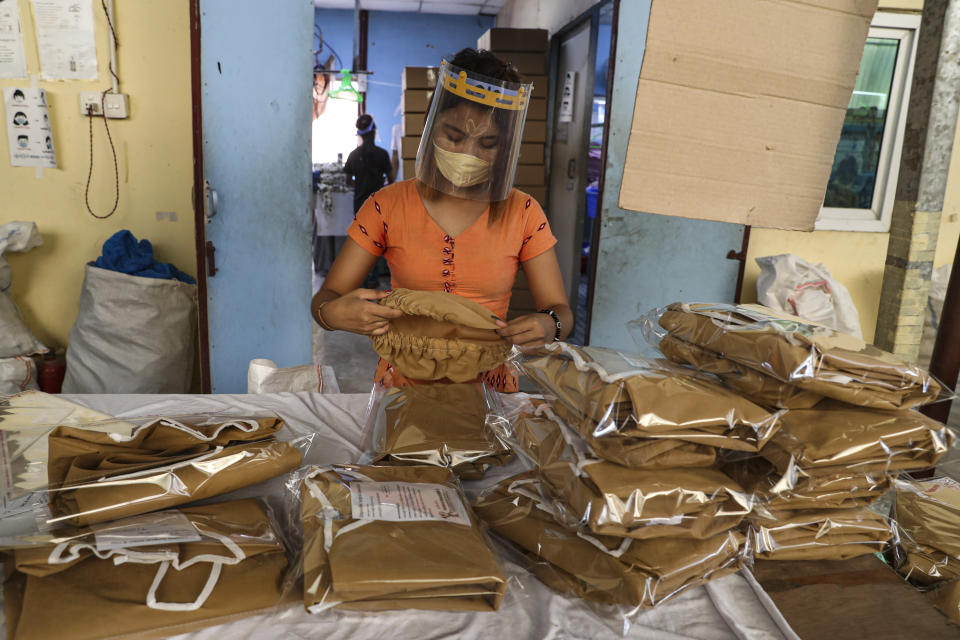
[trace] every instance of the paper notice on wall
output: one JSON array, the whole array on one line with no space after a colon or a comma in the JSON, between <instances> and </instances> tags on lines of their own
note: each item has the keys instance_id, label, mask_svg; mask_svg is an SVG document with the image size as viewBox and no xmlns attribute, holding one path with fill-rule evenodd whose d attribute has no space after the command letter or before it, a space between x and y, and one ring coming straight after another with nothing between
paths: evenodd
<instances>
[{"instance_id":1,"label":"paper notice on wall","mask_svg":"<svg viewBox=\"0 0 960 640\"><path fill-rule=\"evenodd\" d=\"M98 76L92 5L91 0L33 0L34 17L42 78L46 80L96 80Z\"/></svg>"},{"instance_id":2,"label":"paper notice on wall","mask_svg":"<svg viewBox=\"0 0 960 640\"><path fill-rule=\"evenodd\" d=\"M45 90L19 87L5 87L4 92L5 118L9 143L11 162L13 166L56 168L56 161Z\"/></svg>"},{"instance_id":3,"label":"paper notice on wall","mask_svg":"<svg viewBox=\"0 0 960 640\"><path fill-rule=\"evenodd\" d=\"M27 78L27 73L22 34L20 30L20 24L17 0L0 0L0 78Z\"/></svg>"}]
</instances>

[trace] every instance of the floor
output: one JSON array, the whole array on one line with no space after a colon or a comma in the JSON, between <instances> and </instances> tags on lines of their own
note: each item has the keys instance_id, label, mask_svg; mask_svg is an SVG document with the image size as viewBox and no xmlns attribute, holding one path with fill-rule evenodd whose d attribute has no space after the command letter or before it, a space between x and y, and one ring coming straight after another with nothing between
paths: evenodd
<instances>
[{"instance_id":1,"label":"floor","mask_svg":"<svg viewBox=\"0 0 960 640\"><path fill-rule=\"evenodd\" d=\"M313 344L314 364L332 366L341 392L346 393L366 393L370 391L378 358L368 337L343 331L327 332L314 323Z\"/></svg>"}]
</instances>

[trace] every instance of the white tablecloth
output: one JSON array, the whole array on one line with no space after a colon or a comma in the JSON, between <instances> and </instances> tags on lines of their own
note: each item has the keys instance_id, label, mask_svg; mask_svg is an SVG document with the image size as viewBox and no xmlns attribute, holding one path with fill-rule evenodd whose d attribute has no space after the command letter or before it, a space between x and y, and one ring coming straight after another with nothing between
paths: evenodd
<instances>
[{"instance_id":1,"label":"white tablecloth","mask_svg":"<svg viewBox=\"0 0 960 640\"><path fill-rule=\"evenodd\" d=\"M580 601L554 593L534 578L519 571L499 613L409 611L366 613L336 611L312 616L305 613L302 606L294 605L272 614L263 614L177 637L181 640L218 640L242 638L282 639L287 638L347 638L355 640L467 638L514 639L520 638L560 640L611 638L619 637ZM268 410L278 413L296 432L320 434L319 447L311 450L310 458L322 463L353 462L361 453L362 426L368 399L366 395L326 395L304 392L255 395L66 395L62 398L122 418L149 415L219 412L239 414ZM663 640L792 640L796 638L769 598L749 576L734 574L686 592L654 609L643 612L634 618L628 637ZM523 398L521 394L504 399L508 406Z\"/></svg>"}]
</instances>

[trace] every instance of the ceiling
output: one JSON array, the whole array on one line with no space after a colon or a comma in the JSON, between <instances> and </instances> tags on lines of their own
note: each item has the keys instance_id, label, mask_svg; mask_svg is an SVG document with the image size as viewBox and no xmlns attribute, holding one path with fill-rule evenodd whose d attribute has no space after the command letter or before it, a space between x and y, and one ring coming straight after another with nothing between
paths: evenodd
<instances>
[{"instance_id":1,"label":"ceiling","mask_svg":"<svg viewBox=\"0 0 960 640\"><path fill-rule=\"evenodd\" d=\"M466 15L497 15L508 0L359 0L359 8L367 10L415 12L424 13ZM355 4L354 0L314 0L315 7L325 9L354 9Z\"/></svg>"}]
</instances>

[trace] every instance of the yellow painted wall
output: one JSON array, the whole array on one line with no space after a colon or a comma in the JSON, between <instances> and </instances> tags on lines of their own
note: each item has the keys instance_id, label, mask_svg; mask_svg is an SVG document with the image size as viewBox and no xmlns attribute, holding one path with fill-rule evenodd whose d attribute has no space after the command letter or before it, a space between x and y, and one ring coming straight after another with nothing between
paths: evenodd
<instances>
[{"instance_id":1,"label":"yellow painted wall","mask_svg":"<svg viewBox=\"0 0 960 640\"><path fill-rule=\"evenodd\" d=\"M756 279L760 272L755 262L756 257L792 252L810 262L822 262L836 279L849 289L858 310L865 340L872 341L875 333L883 273L889 233L819 231L811 232L795 232L754 228L751 235L741 299L746 302L756 301ZM935 267L952 262L960 234L960 128L958 128L953 150L935 262Z\"/></svg>"},{"instance_id":2,"label":"yellow painted wall","mask_svg":"<svg viewBox=\"0 0 960 640\"><path fill-rule=\"evenodd\" d=\"M12 294L30 328L47 346L64 347L75 318L85 264L98 256L103 242L120 228L152 241L157 258L195 276L196 266L192 196L192 149L189 0L115 0L115 24L119 41L118 62L121 90L131 96L131 118L110 121L110 130L119 156L120 200L117 212L107 220L95 220L86 210L83 199L90 158L88 120L80 114L78 92L109 88L107 26L99 0L93 0L100 80L96 82L38 82L47 91L58 169L44 169L39 180L33 168L11 167L5 126L0 132L0 223L16 220L36 221L44 238L43 246L24 254L7 254L13 270ZM94 173L90 189L92 209L101 215L112 207L114 190L113 162L101 119L94 119ZM40 74L30 0L18 0L29 74ZM0 79L0 86L29 86L29 80ZM177 221L158 220L156 212L175 212Z\"/></svg>"},{"instance_id":3,"label":"yellow painted wall","mask_svg":"<svg viewBox=\"0 0 960 640\"><path fill-rule=\"evenodd\" d=\"M811 233L793 232L756 228L752 230L742 293L743 301L756 301L756 279L760 272L754 260L758 256L793 253L811 262L821 262L827 266L833 276L849 289L859 312L864 337L870 342L874 337L889 233L816 231ZM955 138L934 267L952 263L960 235L960 127ZM923 0L881 0L878 10L897 10L922 11Z\"/></svg>"}]
</instances>

